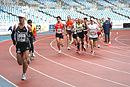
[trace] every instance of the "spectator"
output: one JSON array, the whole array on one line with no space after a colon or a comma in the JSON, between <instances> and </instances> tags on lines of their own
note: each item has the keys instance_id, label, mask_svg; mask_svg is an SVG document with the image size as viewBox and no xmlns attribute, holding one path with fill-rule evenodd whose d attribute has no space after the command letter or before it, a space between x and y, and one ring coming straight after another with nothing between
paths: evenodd
<instances>
[{"instance_id":1,"label":"spectator","mask_svg":"<svg viewBox=\"0 0 130 87\"><path fill-rule=\"evenodd\" d=\"M107 40L109 43L110 39L110 30L112 26L108 18L103 24L103 27L105 35L105 41L103 42L107 42ZM106 39L108 38L108 40Z\"/></svg>"}]
</instances>

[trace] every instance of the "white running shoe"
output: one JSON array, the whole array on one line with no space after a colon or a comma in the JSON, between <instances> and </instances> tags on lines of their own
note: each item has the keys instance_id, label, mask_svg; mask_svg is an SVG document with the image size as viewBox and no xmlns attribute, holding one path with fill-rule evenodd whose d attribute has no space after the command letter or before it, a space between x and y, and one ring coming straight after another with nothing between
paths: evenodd
<instances>
[{"instance_id":1,"label":"white running shoe","mask_svg":"<svg viewBox=\"0 0 130 87\"><path fill-rule=\"evenodd\" d=\"M31 57L31 53L29 53L29 57Z\"/></svg>"},{"instance_id":2,"label":"white running shoe","mask_svg":"<svg viewBox=\"0 0 130 87\"><path fill-rule=\"evenodd\" d=\"M35 57L34 53L32 53L32 57Z\"/></svg>"},{"instance_id":3,"label":"white running shoe","mask_svg":"<svg viewBox=\"0 0 130 87\"><path fill-rule=\"evenodd\" d=\"M100 48L100 45L98 45L98 48Z\"/></svg>"},{"instance_id":4,"label":"white running shoe","mask_svg":"<svg viewBox=\"0 0 130 87\"><path fill-rule=\"evenodd\" d=\"M20 80L26 80L26 74L24 72L22 75L22 79Z\"/></svg>"},{"instance_id":5,"label":"white running shoe","mask_svg":"<svg viewBox=\"0 0 130 87\"><path fill-rule=\"evenodd\" d=\"M30 58L31 57L27 58L27 62L29 65L31 61Z\"/></svg>"},{"instance_id":6,"label":"white running shoe","mask_svg":"<svg viewBox=\"0 0 130 87\"><path fill-rule=\"evenodd\" d=\"M91 55L94 56L94 50Z\"/></svg>"},{"instance_id":7,"label":"white running shoe","mask_svg":"<svg viewBox=\"0 0 130 87\"><path fill-rule=\"evenodd\" d=\"M57 53L61 54L61 50Z\"/></svg>"},{"instance_id":8,"label":"white running shoe","mask_svg":"<svg viewBox=\"0 0 130 87\"><path fill-rule=\"evenodd\" d=\"M68 47L68 50L70 50L70 47Z\"/></svg>"}]
</instances>

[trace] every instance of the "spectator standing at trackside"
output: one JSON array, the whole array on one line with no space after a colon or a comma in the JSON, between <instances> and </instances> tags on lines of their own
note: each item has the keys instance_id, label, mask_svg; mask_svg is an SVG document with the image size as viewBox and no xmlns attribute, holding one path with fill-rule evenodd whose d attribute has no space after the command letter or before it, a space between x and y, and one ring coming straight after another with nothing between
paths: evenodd
<instances>
[{"instance_id":1,"label":"spectator standing at trackside","mask_svg":"<svg viewBox=\"0 0 130 87\"><path fill-rule=\"evenodd\" d=\"M103 24L103 26L102 26L104 30L105 36L105 41L103 42L107 42L107 40L109 43L110 39L110 30L112 27L111 23L110 22L108 18ZM108 38L108 40L106 39Z\"/></svg>"}]
</instances>

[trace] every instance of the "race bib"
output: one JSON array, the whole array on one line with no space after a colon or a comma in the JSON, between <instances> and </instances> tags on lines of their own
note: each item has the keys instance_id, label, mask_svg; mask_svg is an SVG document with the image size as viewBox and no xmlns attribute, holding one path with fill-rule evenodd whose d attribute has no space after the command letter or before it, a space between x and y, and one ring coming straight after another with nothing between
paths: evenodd
<instances>
[{"instance_id":1,"label":"race bib","mask_svg":"<svg viewBox=\"0 0 130 87\"><path fill-rule=\"evenodd\" d=\"M71 28L72 27L68 26L68 30L71 30Z\"/></svg>"},{"instance_id":2,"label":"race bib","mask_svg":"<svg viewBox=\"0 0 130 87\"><path fill-rule=\"evenodd\" d=\"M94 36L95 35L96 35L95 31L93 30L91 30L90 35Z\"/></svg>"},{"instance_id":3,"label":"race bib","mask_svg":"<svg viewBox=\"0 0 130 87\"><path fill-rule=\"evenodd\" d=\"M20 42L25 42L26 40L26 32L19 32L21 33L17 33L17 41Z\"/></svg>"},{"instance_id":4,"label":"race bib","mask_svg":"<svg viewBox=\"0 0 130 87\"><path fill-rule=\"evenodd\" d=\"M62 29L57 29L57 33L62 33Z\"/></svg>"},{"instance_id":5,"label":"race bib","mask_svg":"<svg viewBox=\"0 0 130 87\"><path fill-rule=\"evenodd\" d=\"M77 33L81 33L82 32L81 28L77 28Z\"/></svg>"}]
</instances>

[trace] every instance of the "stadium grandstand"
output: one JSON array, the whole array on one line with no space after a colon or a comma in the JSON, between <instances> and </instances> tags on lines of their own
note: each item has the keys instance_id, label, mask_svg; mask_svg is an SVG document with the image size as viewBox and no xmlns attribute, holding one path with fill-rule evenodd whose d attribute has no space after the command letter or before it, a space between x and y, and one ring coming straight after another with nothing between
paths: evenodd
<instances>
[{"instance_id":1,"label":"stadium grandstand","mask_svg":"<svg viewBox=\"0 0 130 87\"><path fill-rule=\"evenodd\" d=\"M3 28L6 29L8 29L9 26L13 26L14 24L18 22L18 17L17 19L18 14L23 13L25 13L28 21L28 19L30 19L32 20L34 25L36 25L37 30L39 30L39 32L50 31L52 31L54 23L56 22L56 18L57 16L61 16L63 22L65 22L67 20L67 16L70 15L72 19L79 18L79 17L83 19L85 17L89 18L87 19L89 20L92 15L95 19L95 20L103 18L106 19L107 17L111 18L111 20L113 23L113 28L123 28L123 24L125 23L129 23L130 21L130 8L129 3L130 5L130 0L1 0L0 3L0 25L2 29L0 29L0 32L4 32ZM42 28L46 28L47 29L42 29ZM26 10L26 11L23 10L27 9ZM6 31L8 30L4 30Z\"/></svg>"}]
</instances>

